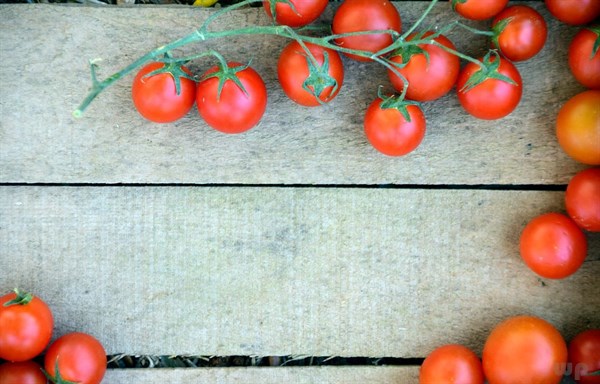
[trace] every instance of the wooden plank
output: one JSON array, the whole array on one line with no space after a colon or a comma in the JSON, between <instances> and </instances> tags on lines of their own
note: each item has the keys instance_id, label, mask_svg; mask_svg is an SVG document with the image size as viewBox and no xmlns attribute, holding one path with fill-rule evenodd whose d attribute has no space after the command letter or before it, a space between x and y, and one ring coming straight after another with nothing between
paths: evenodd
<instances>
[{"instance_id":1,"label":"wooden plank","mask_svg":"<svg viewBox=\"0 0 600 384\"><path fill-rule=\"evenodd\" d=\"M218 368L184 369L124 369L109 370L103 382L107 384L120 384L141 383L156 384L169 383L176 384L181 383L256 384L278 384L286 382L297 384L347 384L351 383L372 384L387 384L400 383L407 384L418 383L418 367L411 366L409 367L287 367L265 368Z\"/></svg>"},{"instance_id":2,"label":"wooden plank","mask_svg":"<svg viewBox=\"0 0 600 384\"><path fill-rule=\"evenodd\" d=\"M458 342L480 351L490 328L507 316L526 313L543 317L557 326L567 338L587 327L600 327L600 236L590 236L590 255L579 272L565 281L541 280L527 269L518 255L518 237L525 223L537 214L563 209L563 192L525 192L517 191L300 188L156 187L152 188L94 187L4 187L0 189L0 292L18 286L38 293L49 302L56 315L57 335L74 330L88 331L100 337L110 353L136 354L366 356L422 357L442 343Z\"/></svg>"},{"instance_id":3,"label":"wooden plank","mask_svg":"<svg viewBox=\"0 0 600 384\"><path fill-rule=\"evenodd\" d=\"M428 132L421 147L407 158L391 159L380 155L370 147L362 131L363 110L376 95L376 84L388 84L385 72L374 64L357 63L345 60L347 75L341 95L329 106L320 109L300 108L287 99L277 85L275 57L286 41L272 37L238 38L206 45L218 49L230 60L246 61L250 59L267 83L270 96L268 112L259 127L243 135L226 136L213 131L201 122L195 111L176 124L156 125L143 121L134 111L129 97L131 76L102 94L83 119L73 120L71 112L83 98L90 82L87 59L102 58L100 74L105 77L151 49L190 32L211 14L209 10L186 7L77 7L42 5L0 5L0 57L4 58L0 71L0 182L115 183L189 183L414 184L542 184L565 183L581 167L561 152L553 132L554 117L560 104L582 89L569 74L566 62L567 45L577 29L561 24L550 16L541 1L532 5L546 17L550 31L547 45L537 58L517 65L525 79L523 102L510 117L494 122L479 121L464 114L453 94L424 107L429 121ZM219 24L218 29L268 22L263 10L254 8L235 13ZM474 56L483 52L486 42L459 30L450 36L459 48ZM427 6L428 2L398 2L405 26L410 25ZM437 5L426 24L438 26L455 19L445 2ZM196 72L204 71L209 62L198 62L191 65ZM188 54L202 49L198 46L185 48L181 53ZM323 19L330 20L334 5Z\"/></svg>"}]
</instances>

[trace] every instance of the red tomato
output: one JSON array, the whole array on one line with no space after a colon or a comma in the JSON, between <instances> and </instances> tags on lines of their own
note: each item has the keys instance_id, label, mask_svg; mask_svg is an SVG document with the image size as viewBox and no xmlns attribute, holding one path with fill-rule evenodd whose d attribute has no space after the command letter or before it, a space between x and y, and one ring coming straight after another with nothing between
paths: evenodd
<instances>
[{"instance_id":1,"label":"red tomato","mask_svg":"<svg viewBox=\"0 0 600 384\"><path fill-rule=\"evenodd\" d=\"M253 69L236 62L232 62L227 65L239 80L245 91L240 88L232 79L225 80L220 96L218 91L220 79L212 76L222 71L218 66L214 66L205 73L198 84L197 93L197 107L202 118L213 128L219 131L232 134L246 131L254 127L261 119L266 109L267 103L267 92L264 82L258 73Z\"/></svg>"},{"instance_id":2,"label":"red tomato","mask_svg":"<svg viewBox=\"0 0 600 384\"><path fill-rule=\"evenodd\" d=\"M0 298L0 358L10 361L17 362L29 360L40 354L47 346L51 338L53 327L53 317L51 311L44 301L27 293L18 292L6 294Z\"/></svg>"},{"instance_id":3,"label":"red tomato","mask_svg":"<svg viewBox=\"0 0 600 384\"><path fill-rule=\"evenodd\" d=\"M340 90L343 83L344 71L342 60L337 52L311 43L305 43L318 65L311 62L307 54L297 41L292 41L281 52L277 68L279 81L283 90L290 99L301 105L308 106L317 106L333 100ZM324 66L325 58L326 51L327 62Z\"/></svg>"},{"instance_id":4,"label":"red tomato","mask_svg":"<svg viewBox=\"0 0 600 384\"><path fill-rule=\"evenodd\" d=\"M468 19L475 20L484 20L492 18L500 12L506 7L508 0L451 0L451 3L454 10L462 16Z\"/></svg>"},{"instance_id":5,"label":"red tomato","mask_svg":"<svg viewBox=\"0 0 600 384\"><path fill-rule=\"evenodd\" d=\"M41 367L36 363L32 361L26 361L22 362L11 362L0 365L0 383L5 384L47 384L47 379L43 372Z\"/></svg>"},{"instance_id":6,"label":"red tomato","mask_svg":"<svg viewBox=\"0 0 600 384\"><path fill-rule=\"evenodd\" d=\"M44 361L44 366L47 373L53 378L58 378L59 374L62 379L83 384L99 384L102 380L106 371L107 362L106 353L102 345L97 339L90 335L83 333L76 332L67 334L59 338L51 345L46 353ZM56 371L56 366L58 366L58 374Z\"/></svg>"},{"instance_id":7,"label":"red tomato","mask_svg":"<svg viewBox=\"0 0 600 384\"><path fill-rule=\"evenodd\" d=\"M540 318L528 316L517 316L505 320L494 328L488 337L484 346L482 358L483 370L489 384L527 383L532 384L558 384L561 380L567 363L567 346L562 336L551 324Z\"/></svg>"},{"instance_id":8,"label":"red tomato","mask_svg":"<svg viewBox=\"0 0 600 384\"><path fill-rule=\"evenodd\" d=\"M397 10L393 4L386 0L345 0L339 7L335 13L333 20L332 29L334 34L342 34L361 31L382 30L392 30L400 33L401 29L401 18ZM375 53L392 44L393 40L392 36L386 33L351 36L335 39L336 43L342 47L347 48ZM370 59L352 54L346 55L353 59L361 61L369 61Z\"/></svg>"},{"instance_id":9,"label":"red tomato","mask_svg":"<svg viewBox=\"0 0 600 384\"><path fill-rule=\"evenodd\" d=\"M419 380L419 384L484 384L484 379L481 361L474 352L464 346L451 344L439 347L429 354L423 363L420 369Z\"/></svg>"},{"instance_id":10,"label":"red tomato","mask_svg":"<svg viewBox=\"0 0 600 384\"><path fill-rule=\"evenodd\" d=\"M164 63L155 62L147 65L140 70L134 79L132 87L132 99L136 109L143 117L151 121L159 123L166 123L175 121L186 115L192 107L195 100L196 86L195 81L184 77L179 77L180 81L180 91L177 95L175 83L172 75L168 73L162 73L146 77L146 75L156 70L164 67ZM181 70L191 76L191 72L186 67L181 67Z\"/></svg>"},{"instance_id":11,"label":"red tomato","mask_svg":"<svg viewBox=\"0 0 600 384\"><path fill-rule=\"evenodd\" d=\"M474 63L470 62L465 66L459 74L457 82L457 94L459 101L464 109L470 114L480 119L492 120L501 118L509 114L516 108L520 101L522 94L522 79L516 67L509 61L503 58L499 58L500 62L498 69L500 74L509 78L516 83L516 85L496 78L489 78L470 89L466 90L464 88L470 78L481 70L481 67ZM495 57L491 57L492 62L499 59Z\"/></svg>"},{"instance_id":12,"label":"red tomato","mask_svg":"<svg viewBox=\"0 0 600 384\"><path fill-rule=\"evenodd\" d=\"M576 272L581 266L585 259L587 251L587 241L585 235L572 219L559 213L548 213L535 218L528 223L521 234L520 243L520 252L523 259L530 269L542 277L553 279L562 279Z\"/></svg>"},{"instance_id":13,"label":"red tomato","mask_svg":"<svg viewBox=\"0 0 600 384\"><path fill-rule=\"evenodd\" d=\"M492 25L492 29L496 34L492 40L493 46L499 48L504 57L512 61L524 61L534 56L541 51L545 44L547 37L547 26L543 16L531 7L523 5L516 5L506 8L494 18Z\"/></svg>"},{"instance_id":14,"label":"red tomato","mask_svg":"<svg viewBox=\"0 0 600 384\"><path fill-rule=\"evenodd\" d=\"M600 15L600 0L545 0L545 4L552 15L562 22L573 25L581 25L586 24L592 21Z\"/></svg>"},{"instance_id":15,"label":"red tomato","mask_svg":"<svg viewBox=\"0 0 600 384\"><path fill-rule=\"evenodd\" d=\"M580 228L593 232L600 232L600 168L591 168L579 172L570 180L565 195L566 209L569 215L577 224Z\"/></svg>"},{"instance_id":16,"label":"red tomato","mask_svg":"<svg viewBox=\"0 0 600 384\"><path fill-rule=\"evenodd\" d=\"M282 2L278 2L275 7L276 21L278 24L287 25L294 28L304 26L316 20L323 12L328 4L328 0L289 0L290 3L293 4L293 8L288 4ZM272 18L272 13L270 1L263 1L263 6L268 16Z\"/></svg>"},{"instance_id":17,"label":"red tomato","mask_svg":"<svg viewBox=\"0 0 600 384\"><path fill-rule=\"evenodd\" d=\"M405 106L407 112L410 118L410 122L403 116L402 112L395 108L385 108L385 101L378 97L367 109L364 120L364 127L366 136L373 147L382 153L389 156L400 156L405 155L417 148L425 136L426 122L423 112L417 105L409 105Z\"/></svg>"},{"instance_id":18,"label":"red tomato","mask_svg":"<svg viewBox=\"0 0 600 384\"><path fill-rule=\"evenodd\" d=\"M419 101L430 101L441 97L450 91L456 82L460 67L460 63L458 57L433 44L421 44L417 47L426 52L428 56L421 52L412 52L410 47L407 52L396 52L389 60L401 64L406 64L401 68L397 68L398 72L406 78L409 84L406 94L407 99ZM402 92L404 85L403 80L392 71L388 69L388 75L393 86L398 92ZM433 40L455 51L455 45L445 36L441 35ZM410 41L417 35L413 33L407 37L406 41ZM428 31L422 36L425 38L434 32Z\"/></svg>"},{"instance_id":19,"label":"red tomato","mask_svg":"<svg viewBox=\"0 0 600 384\"><path fill-rule=\"evenodd\" d=\"M590 89L600 89L600 48L592 55L594 45L600 38L598 29L594 30L586 28L579 31L574 37L569 46L568 61L571 72L578 82Z\"/></svg>"},{"instance_id":20,"label":"red tomato","mask_svg":"<svg viewBox=\"0 0 600 384\"><path fill-rule=\"evenodd\" d=\"M593 372L600 371L600 329L593 329L582 332L574 337L569 344L568 349L569 360L571 372L571 376L580 384L600 384L600 375L587 375Z\"/></svg>"},{"instance_id":21,"label":"red tomato","mask_svg":"<svg viewBox=\"0 0 600 384\"><path fill-rule=\"evenodd\" d=\"M568 155L575 160L585 164L594 165L600 165L600 91L594 90L587 90L573 97L563 105L558 114L556 124L556 132L559 144Z\"/></svg>"}]
</instances>

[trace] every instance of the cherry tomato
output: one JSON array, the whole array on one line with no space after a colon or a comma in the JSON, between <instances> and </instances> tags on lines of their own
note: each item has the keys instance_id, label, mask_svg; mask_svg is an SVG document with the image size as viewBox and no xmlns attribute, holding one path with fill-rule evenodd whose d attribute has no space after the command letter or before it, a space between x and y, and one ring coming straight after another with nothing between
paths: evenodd
<instances>
[{"instance_id":1,"label":"cherry tomato","mask_svg":"<svg viewBox=\"0 0 600 384\"><path fill-rule=\"evenodd\" d=\"M417 105L406 105L406 112L410 118L410 122L397 108L385 108L383 99L379 98L370 104L366 112L364 120L364 126L366 137L373 147L382 153L389 156L400 156L405 155L417 148L425 136L426 122L423 112Z\"/></svg>"},{"instance_id":2,"label":"cherry tomato","mask_svg":"<svg viewBox=\"0 0 600 384\"><path fill-rule=\"evenodd\" d=\"M62 379L83 384L99 384L102 380L106 371L107 362L106 353L102 345L97 339L90 335L85 333L76 332L64 335L51 344L44 358L44 366L47 373L54 379L58 378L59 374ZM58 374L55 368L58 366Z\"/></svg>"},{"instance_id":3,"label":"cherry tomato","mask_svg":"<svg viewBox=\"0 0 600 384\"><path fill-rule=\"evenodd\" d=\"M542 319L530 316L516 316L505 320L494 328L488 337L484 346L482 358L483 370L489 384L525 383L558 384L561 380L567 363L567 347L563 338L557 329L549 323Z\"/></svg>"},{"instance_id":4,"label":"cherry tomato","mask_svg":"<svg viewBox=\"0 0 600 384\"><path fill-rule=\"evenodd\" d=\"M396 8L390 1L384 0L345 0L336 11L333 19L332 28L334 34L342 34L361 31L382 30L393 30L399 33L401 30L401 18ZM355 36L350 36L336 39L336 43L342 47L371 52L375 53L392 44L393 40L392 36L387 33L380 33ZM368 61L371 59L351 54L346 55L353 59L361 61Z\"/></svg>"},{"instance_id":5,"label":"cherry tomato","mask_svg":"<svg viewBox=\"0 0 600 384\"><path fill-rule=\"evenodd\" d=\"M571 375L579 384L600 384L600 375L593 376L588 374L595 372L600 371L600 329L591 329L580 333L573 338L569 344L568 349L568 354L571 371Z\"/></svg>"},{"instance_id":6,"label":"cherry tomato","mask_svg":"<svg viewBox=\"0 0 600 384\"><path fill-rule=\"evenodd\" d=\"M512 61L523 61L531 58L541 51L545 44L547 37L547 26L543 16L531 7L523 5L516 5L506 8L495 17L492 24L492 29L496 34L492 40L494 47L499 48L504 57Z\"/></svg>"},{"instance_id":7,"label":"cherry tomato","mask_svg":"<svg viewBox=\"0 0 600 384\"><path fill-rule=\"evenodd\" d=\"M0 297L0 358L10 361L17 362L29 360L40 354L47 346L51 338L53 327L53 317L50 309L44 301L27 293L17 291Z\"/></svg>"},{"instance_id":8,"label":"cherry tomato","mask_svg":"<svg viewBox=\"0 0 600 384\"><path fill-rule=\"evenodd\" d=\"M457 82L457 94L459 101L464 109L471 115L480 119L492 120L501 118L509 114L516 108L520 101L522 94L522 79L516 67L509 61L503 58L492 57L490 61L501 60L497 71L517 84L512 84L506 81L495 78L489 78L470 89L466 90L464 88L470 78L480 71L480 66L474 63L470 62L465 66L459 74Z\"/></svg>"},{"instance_id":9,"label":"cherry tomato","mask_svg":"<svg viewBox=\"0 0 600 384\"><path fill-rule=\"evenodd\" d=\"M471 350L461 345L452 344L441 346L430 353L424 361L420 369L419 380L419 384L484 384L484 379L481 361Z\"/></svg>"},{"instance_id":10,"label":"cherry tomato","mask_svg":"<svg viewBox=\"0 0 600 384\"><path fill-rule=\"evenodd\" d=\"M460 63L458 57L433 44L419 44L418 48L427 53L427 57L424 52L410 52L415 47L409 48L408 52L397 52L389 59L405 66L397 69L400 74L406 78L409 84L406 94L407 99L419 101L428 101L437 99L448 93L456 82L460 68ZM403 80L392 71L388 69L388 75L393 86L398 92L402 92L404 85ZM440 35L433 40L455 51L456 47L446 36ZM407 37L407 41L413 40L417 34L413 33ZM428 30L422 37L426 38L434 33Z\"/></svg>"},{"instance_id":11,"label":"cherry tomato","mask_svg":"<svg viewBox=\"0 0 600 384\"><path fill-rule=\"evenodd\" d=\"M484 20L492 18L500 12L506 7L508 0L451 0L451 3L454 10L462 16L468 19L475 20Z\"/></svg>"},{"instance_id":12,"label":"cherry tomato","mask_svg":"<svg viewBox=\"0 0 600 384\"><path fill-rule=\"evenodd\" d=\"M587 251L587 241L585 235L572 219L562 214L556 213L547 213L539 216L530 221L523 230L520 240L520 252L523 259L530 269L542 277L553 279L562 279L576 272L581 266L585 259Z\"/></svg>"},{"instance_id":13,"label":"cherry tomato","mask_svg":"<svg viewBox=\"0 0 600 384\"><path fill-rule=\"evenodd\" d=\"M11 362L0 365L0 383L5 384L47 384L47 379L43 372L41 367L36 363L32 361L25 361L23 362Z\"/></svg>"},{"instance_id":14,"label":"cherry tomato","mask_svg":"<svg viewBox=\"0 0 600 384\"><path fill-rule=\"evenodd\" d=\"M202 118L213 128L219 131L232 134L244 132L254 127L261 119L266 109L267 103L267 92L264 82L258 73L253 69L236 62L230 62L228 66L244 88L244 91L231 79L225 80L222 90L219 96L219 78L210 76L223 71L216 65L204 73L202 80L198 83L197 94L197 107Z\"/></svg>"},{"instance_id":15,"label":"cherry tomato","mask_svg":"<svg viewBox=\"0 0 600 384\"><path fill-rule=\"evenodd\" d=\"M278 2L275 7L276 21L278 24L287 25L291 27L301 27L309 24L318 18L323 12L328 4L328 0L288 0L293 6L293 8L288 4L282 2ZM263 6L268 16L272 18L272 13L270 3L269 1L263 1Z\"/></svg>"},{"instance_id":16,"label":"cherry tomato","mask_svg":"<svg viewBox=\"0 0 600 384\"><path fill-rule=\"evenodd\" d=\"M568 61L571 72L578 82L588 88L600 90L600 48L592 55L594 44L600 39L598 27L595 30L584 28L575 35L569 46Z\"/></svg>"},{"instance_id":17,"label":"cherry tomato","mask_svg":"<svg viewBox=\"0 0 600 384\"><path fill-rule=\"evenodd\" d=\"M558 114L556 124L556 132L559 144L568 155L575 160L588 165L600 165L600 91L594 90L587 90L573 97L563 105Z\"/></svg>"},{"instance_id":18,"label":"cherry tomato","mask_svg":"<svg viewBox=\"0 0 600 384\"><path fill-rule=\"evenodd\" d=\"M195 100L196 88L196 84L194 80L184 77L179 77L180 83L180 91L177 95L175 82L173 76L168 73L162 73L150 76L145 76L152 72L164 67L165 63L154 62L145 66L139 71L134 79L132 87L132 99L136 109L143 117L151 121L159 123L167 123L175 121L186 115L192 107ZM191 77L191 72L186 67L180 67L182 71Z\"/></svg>"},{"instance_id":19,"label":"cherry tomato","mask_svg":"<svg viewBox=\"0 0 600 384\"><path fill-rule=\"evenodd\" d=\"M573 25L581 25L586 24L592 21L600 15L600 0L545 0L545 4L552 15L562 22Z\"/></svg>"},{"instance_id":20,"label":"cherry tomato","mask_svg":"<svg viewBox=\"0 0 600 384\"><path fill-rule=\"evenodd\" d=\"M290 99L301 105L308 106L316 106L332 101L340 90L344 80L344 69L340 55L335 51L310 43L305 44L317 62L315 65L301 46L297 41L292 41L281 52L277 68L279 81L283 90ZM328 61L324 66L326 56Z\"/></svg>"},{"instance_id":21,"label":"cherry tomato","mask_svg":"<svg viewBox=\"0 0 600 384\"><path fill-rule=\"evenodd\" d=\"M569 215L580 228L593 232L600 232L600 168L591 168L579 172L569 182L565 195L565 201L566 209Z\"/></svg>"}]
</instances>

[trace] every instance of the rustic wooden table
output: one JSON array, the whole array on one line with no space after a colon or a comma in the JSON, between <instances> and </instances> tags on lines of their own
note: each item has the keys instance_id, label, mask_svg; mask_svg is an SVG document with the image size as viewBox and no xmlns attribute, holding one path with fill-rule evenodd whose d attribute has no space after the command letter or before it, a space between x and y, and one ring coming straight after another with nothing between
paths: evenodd
<instances>
[{"instance_id":1,"label":"rustic wooden table","mask_svg":"<svg viewBox=\"0 0 600 384\"><path fill-rule=\"evenodd\" d=\"M463 113L453 93L424 107L429 123L423 145L404 159L380 156L365 140L361 119L379 84L387 84L385 72L377 65L346 61L346 80L339 98L325 108L301 108L289 101L277 85L275 58L286 41L272 36L209 43L231 60L252 62L268 84L268 111L258 128L230 137L209 129L194 112L175 124L154 125L137 116L129 97L131 76L100 95L81 120L70 116L89 88L88 59L102 58L100 76L109 75L145 52L192 31L210 14L209 10L184 7L92 7L44 5L1 5L0 15L0 292L18 286L39 294L55 312L57 336L78 329L99 337L109 354L422 357L443 343L462 343L480 353L489 329L509 315L528 314L543 317L558 327L567 339L589 327L600 328L600 236L589 236L590 253L580 272L562 281L540 279L526 268L518 254L519 233L531 217L551 211L563 211L564 185L583 166L569 159L559 148L554 133L554 119L560 105L582 89L567 71L566 48L577 29L560 24L547 13L542 2L529 2L545 16L551 32L545 49L535 58L517 65L525 81L522 103L513 114L499 121L479 121ZM417 366L347 367L110 370L105 383L282 383L417 383ZM219 28L269 22L261 9L238 10ZM458 31L449 36L461 50L476 55L485 51L486 41ZM426 7L428 2L398 2L404 24L409 25ZM445 3L438 4L426 24L436 26L454 18ZM191 66L199 72L209 63L200 61ZM331 18L333 5L323 18Z\"/></svg>"}]
</instances>

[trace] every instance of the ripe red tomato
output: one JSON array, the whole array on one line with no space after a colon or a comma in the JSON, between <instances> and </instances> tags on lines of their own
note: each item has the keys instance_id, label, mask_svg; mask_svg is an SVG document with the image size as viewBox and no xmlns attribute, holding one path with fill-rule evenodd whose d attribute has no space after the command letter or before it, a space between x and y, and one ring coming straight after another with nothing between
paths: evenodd
<instances>
[{"instance_id":1,"label":"ripe red tomato","mask_svg":"<svg viewBox=\"0 0 600 384\"><path fill-rule=\"evenodd\" d=\"M441 346L430 353L424 361L420 369L419 380L419 384L484 384L484 379L481 361L471 350L461 345L452 344Z\"/></svg>"},{"instance_id":2,"label":"ripe red tomato","mask_svg":"<svg viewBox=\"0 0 600 384\"><path fill-rule=\"evenodd\" d=\"M523 259L530 269L542 277L553 279L562 279L576 272L581 266L585 259L587 252L587 241L585 235L572 219L562 214L556 213L547 213L539 216L530 221L523 230L520 240L520 252Z\"/></svg>"},{"instance_id":3,"label":"ripe red tomato","mask_svg":"<svg viewBox=\"0 0 600 384\"><path fill-rule=\"evenodd\" d=\"M600 375L587 375L593 372L600 371L600 329L591 329L580 333L573 338L569 344L568 349L568 353L571 372L571 376L580 384L600 384Z\"/></svg>"},{"instance_id":4,"label":"ripe red tomato","mask_svg":"<svg viewBox=\"0 0 600 384\"><path fill-rule=\"evenodd\" d=\"M468 19L475 20L484 20L492 18L505 8L509 0L451 0L451 3L454 10L462 16Z\"/></svg>"},{"instance_id":5,"label":"ripe red tomato","mask_svg":"<svg viewBox=\"0 0 600 384\"><path fill-rule=\"evenodd\" d=\"M500 74L507 77L517 84L512 84L506 81L495 78L489 78L470 89L465 90L464 88L470 78L481 70L481 67L474 63L470 62L465 66L459 74L457 82L457 94L459 101L464 109L471 115L480 119L492 120L501 118L509 114L516 108L520 101L522 94L522 79L516 67L509 61L503 58L491 57L491 62L500 60L498 71Z\"/></svg>"},{"instance_id":6,"label":"ripe red tomato","mask_svg":"<svg viewBox=\"0 0 600 384\"><path fill-rule=\"evenodd\" d=\"M592 165L600 165L600 91L594 90L587 90L573 97L563 105L558 114L556 124L556 132L559 143L563 150L573 159L582 163Z\"/></svg>"},{"instance_id":7,"label":"ripe red tomato","mask_svg":"<svg viewBox=\"0 0 600 384\"><path fill-rule=\"evenodd\" d=\"M332 101L340 90L343 83L344 75L343 63L339 54L333 50L309 43L304 43L318 63L315 65L301 46L297 41L292 41L281 52L277 68L279 81L283 90L289 98L300 105L309 106L316 106ZM326 55L327 61L324 66Z\"/></svg>"},{"instance_id":8,"label":"ripe red tomato","mask_svg":"<svg viewBox=\"0 0 600 384\"><path fill-rule=\"evenodd\" d=\"M195 100L196 89L196 85L195 81L185 77L179 77L180 81L180 91L177 95L175 82L172 75L168 73L162 73L146 77L147 74L164 67L165 63L154 62L145 66L139 71L134 79L132 87L132 99L136 109L143 117L151 121L159 123L167 123L175 121L186 115L192 107ZM191 72L186 67L181 67L181 70L191 76Z\"/></svg>"},{"instance_id":9,"label":"ripe red tomato","mask_svg":"<svg viewBox=\"0 0 600 384\"><path fill-rule=\"evenodd\" d=\"M542 319L530 316L516 316L505 320L494 328L488 337L484 346L482 357L483 368L485 376L490 384L524 383L557 384L561 381L567 363L567 347L563 338L557 329L549 323Z\"/></svg>"},{"instance_id":10,"label":"ripe red tomato","mask_svg":"<svg viewBox=\"0 0 600 384\"><path fill-rule=\"evenodd\" d=\"M5 384L47 384L47 379L42 371L42 368L36 363L32 361L26 361L22 362L11 362L0 365L0 383Z\"/></svg>"},{"instance_id":11,"label":"ripe red tomato","mask_svg":"<svg viewBox=\"0 0 600 384\"><path fill-rule=\"evenodd\" d=\"M393 30L400 33L401 29L401 18L393 3L386 0L345 0L336 11L332 23L332 30L334 34L342 34L361 31L382 30ZM375 53L392 44L393 40L392 36L387 33L380 33L378 34L372 34L356 36L351 36L335 39L336 43L342 47L347 48ZM361 61L368 61L371 59L351 54L346 55L353 59Z\"/></svg>"},{"instance_id":12,"label":"ripe red tomato","mask_svg":"<svg viewBox=\"0 0 600 384\"><path fill-rule=\"evenodd\" d=\"M523 5L516 5L506 8L495 17L492 24L492 29L496 35L492 38L493 46L499 48L504 57L512 61L523 61L531 58L541 51L545 44L547 37L547 26L543 16L531 7Z\"/></svg>"},{"instance_id":13,"label":"ripe red tomato","mask_svg":"<svg viewBox=\"0 0 600 384\"><path fill-rule=\"evenodd\" d=\"M586 24L592 21L600 15L600 0L545 0L545 4L552 15L562 22L573 25L581 25Z\"/></svg>"},{"instance_id":14,"label":"ripe red tomato","mask_svg":"<svg viewBox=\"0 0 600 384\"><path fill-rule=\"evenodd\" d=\"M44 367L46 371L51 377L56 379L58 375L56 371L57 366L61 378L65 380L82 384L99 384L102 380L106 371L107 362L106 353L101 343L91 335L84 333L75 332L64 335L51 344L44 358Z\"/></svg>"},{"instance_id":15,"label":"ripe red tomato","mask_svg":"<svg viewBox=\"0 0 600 384\"><path fill-rule=\"evenodd\" d=\"M565 195L565 201L566 209L569 215L579 227L588 231L595 232L600 232L600 168L591 168L579 172L569 182Z\"/></svg>"},{"instance_id":16,"label":"ripe red tomato","mask_svg":"<svg viewBox=\"0 0 600 384\"><path fill-rule=\"evenodd\" d=\"M600 89L600 48L592 55L594 45L600 38L600 28L593 29L584 28L575 35L569 46L568 61L571 72L578 82L590 89Z\"/></svg>"},{"instance_id":17,"label":"ripe red tomato","mask_svg":"<svg viewBox=\"0 0 600 384\"><path fill-rule=\"evenodd\" d=\"M224 72L218 66L214 66L203 74L202 79L198 84L197 93L197 107L202 118L213 128L219 131L232 134L244 132L254 127L261 119L266 109L267 103L267 92L264 82L258 73L252 68L236 62L232 62L227 64L232 75L236 75L244 89L243 91L232 79L225 80L219 96L219 87L220 79L214 75Z\"/></svg>"},{"instance_id":18,"label":"ripe red tomato","mask_svg":"<svg viewBox=\"0 0 600 384\"><path fill-rule=\"evenodd\" d=\"M53 327L53 317L50 309L44 301L27 293L16 291L18 293L10 293L0 297L0 358L10 361L17 362L29 360L40 354L47 346L51 338Z\"/></svg>"},{"instance_id":19,"label":"ripe red tomato","mask_svg":"<svg viewBox=\"0 0 600 384\"><path fill-rule=\"evenodd\" d=\"M398 108L386 108L385 101L380 97L370 104L366 112L364 120L364 127L366 136L373 147L382 153L389 156L400 156L405 155L417 148L425 136L426 122L423 112L417 105L409 105L405 106L406 112L410 118L409 121Z\"/></svg>"},{"instance_id":20,"label":"ripe red tomato","mask_svg":"<svg viewBox=\"0 0 600 384\"><path fill-rule=\"evenodd\" d=\"M460 68L460 63L458 57L439 47L431 44L421 44L417 47L427 53L428 57L423 52L411 52L414 47L408 49L408 52L396 52L389 60L401 64L406 64L401 68L397 68L398 72L406 78L409 84L406 94L407 99L419 101L430 101L441 97L449 92L456 82ZM393 86L398 92L402 92L404 85L403 80L388 68L388 76ZM433 39L438 43L455 50L454 44L446 36L441 35ZM413 40L417 34L413 33L407 37L407 41ZM429 31L422 35L424 39L434 33Z\"/></svg>"},{"instance_id":21,"label":"ripe red tomato","mask_svg":"<svg viewBox=\"0 0 600 384\"><path fill-rule=\"evenodd\" d=\"M323 12L328 4L328 0L288 0L293 6L293 8L288 4L282 2L278 2L275 7L276 21L278 24L287 25L294 28L304 26L309 24L318 18ZM270 1L263 1L263 6L268 16L272 18L272 13Z\"/></svg>"}]
</instances>

